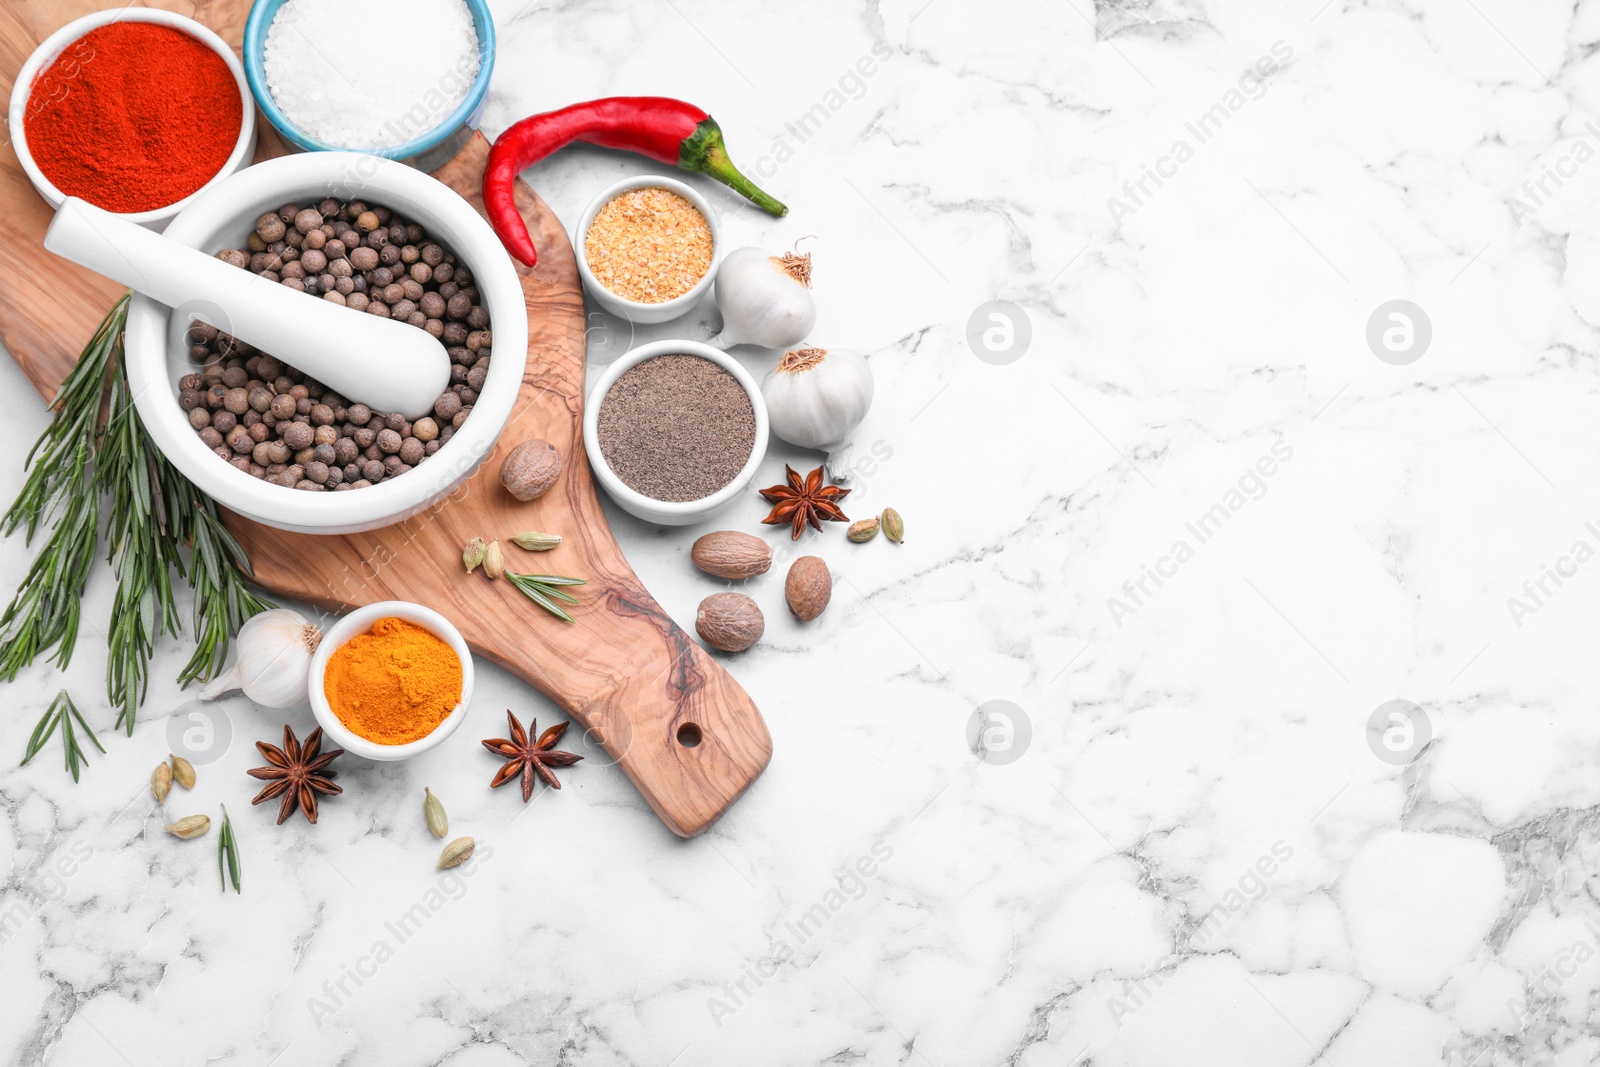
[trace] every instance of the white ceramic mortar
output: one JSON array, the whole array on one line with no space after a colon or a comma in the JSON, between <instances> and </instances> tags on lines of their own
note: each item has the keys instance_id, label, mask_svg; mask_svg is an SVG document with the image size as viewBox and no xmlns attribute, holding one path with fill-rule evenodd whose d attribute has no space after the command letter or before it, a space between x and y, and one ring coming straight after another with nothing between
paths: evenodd
<instances>
[{"instance_id":1,"label":"white ceramic mortar","mask_svg":"<svg viewBox=\"0 0 1600 1067\"><path fill-rule=\"evenodd\" d=\"M473 471L492 448L511 413L520 388L527 357L526 307L518 273L492 230L465 199L435 179L401 163L358 153L320 152L281 157L250 167L199 193L167 226L165 235L209 253L242 246L259 215L291 202L306 204L329 196L381 205L418 224L470 269L493 328L490 371L468 420L433 457L399 477L357 490L315 493L279 486L253 477L217 457L201 441L177 403L178 379L195 370L182 337L195 314L226 332L228 324L216 308L184 307L178 313L145 297L135 297L129 310L126 341L128 374L140 416L156 444L184 475L220 504L251 519L286 530L317 534L349 533L386 526L427 508ZM273 351L272 355L293 366L294 353Z\"/></svg>"}]
</instances>

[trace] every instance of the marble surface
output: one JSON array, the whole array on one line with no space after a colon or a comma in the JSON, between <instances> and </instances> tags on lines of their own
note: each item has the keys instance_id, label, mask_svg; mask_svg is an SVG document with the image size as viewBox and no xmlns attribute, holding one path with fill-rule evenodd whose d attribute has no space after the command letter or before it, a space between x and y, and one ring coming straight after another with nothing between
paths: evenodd
<instances>
[{"instance_id":1,"label":"marble surface","mask_svg":"<svg viewBox=\"0 0 1600 1067\"><path fill-rule=\"evenodd\" d=\"M894 504L906 516L907 544L848 545L837 528L801 542L836 571L835 604L813 625L793 623L774 579L754 584L770 621L764 641L726 664L768 714L776 755L757 785L702 839L673 839L598 750L527 807L486 787L494 762L469 740L499 732L502 707L554 722L549 703L490 668L460 742L403 766L350 761L318 827L273 825L242 774L283 716L228 700L194 793L176 792L169 812L232 810L244 856L245 893L218 894L212 843L168 839L143 784L195 710L172 682L185 650L163 646L139 730L113 736L101 683L108 582L95 578L87 633L68 671L39 664L6 689L0 903L0 1061L31 1064L610 1064L1411 1065L1590 1064L1600 1053L1595 637L1600 541L1596 351L1600 335L1600 4L1187 0L885 0L779 5L495 1L502 46L485 129L589 95L660 92L704 103L722 120L736 158L794 210L776 222L719 196L728 240L815 251L820 341L868 353L879 395L860 436L852 515ZM615 514L620 540L646 582L681 624L716 586L687 563L695 530L658 530ZM51 748L28 768L11 767L46 700L67 684L107 741L75 788ZM570 221L606 182L647 166L612 153L572 150L533 171L534 185ZM439 876L419 812L428 785L482 846L472 866ZM602 316L591 321L596 364L652 336L711 337L720 321L711 308L631 338ZM11 497L42 415L32 402L9 407L0 495ZM16 540L0 558L8 589L28 557ZM813 455L777 447L765 481ZM714 526L756 527L755 499ZM0 383L15 405L27 387L7 362Z\"/></svg>"}]
</instances>

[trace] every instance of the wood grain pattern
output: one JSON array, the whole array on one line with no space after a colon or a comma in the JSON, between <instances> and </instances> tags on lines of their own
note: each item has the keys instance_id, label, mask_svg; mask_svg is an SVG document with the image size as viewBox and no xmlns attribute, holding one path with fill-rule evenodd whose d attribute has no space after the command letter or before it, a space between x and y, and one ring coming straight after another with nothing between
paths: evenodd
<instances>
[{"instance_id":1,"label":"wood grain pattern","mask_svg":"<svg viewBox=\"0 0 1600 1067\"><path fill-rule=\"evenodd\" d=\"M474 650L535 686L591 731L671 830L684 837L701 833L756 779L771 757L770 735L751 699L713 658L676 626L640 583L615 543L600 509L583 449L584 306L571 246L558 220L532 191L519 185L519 204L542 253L538 269L520 269L529 315L529 350L521 397L493 455L436 507L395 526L356 535L323 538L287 533L229 515L229 525L248 553L261 587L337 611L384 599L421 601L452 619ZM8 146L0 156L0 239L9 253L0 259L0 338L41 394L52 394L93 328L119 294L117 286L45 253L40 244L50 216ZM491 582L462 574L459 547L472 536L501 537L511 569L584 576L573 626L548 617L505 581ZM36 42L71 18L108 5L67 0L25 0L0 7L0 92L4 92ZM518 443L535 437L553 441L567 459L559 484L538 502L518 503L498 485L499 458ZM200 19L237 47L248 7L245 0L206 0L193 4L160 4ZM479 135L435 174L479 207L478 187L488 143ZM511 533L529 529L560 533L564 543L551 553L528 554L505 541ZM500 708L476 710L471 737L502 734ZM283 149L263 119L259 159Z\"/></svg>"}]
</instances>

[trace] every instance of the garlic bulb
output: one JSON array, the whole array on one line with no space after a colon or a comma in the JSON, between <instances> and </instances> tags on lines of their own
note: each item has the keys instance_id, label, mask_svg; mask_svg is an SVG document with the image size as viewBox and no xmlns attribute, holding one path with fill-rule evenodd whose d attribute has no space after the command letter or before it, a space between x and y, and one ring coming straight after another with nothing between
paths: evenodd
<instances>
[{"instance_id":1,"label":"garlic bulb","mask_svg":"<svg viewBox=\"0 0 1600 1067\"><path fill-rule=\"evenodd\" d=\"M254 703L274 708L290 707L307 701L311 658L323 636L318 628L296 612L286 609L272 609L257 614L244 623L235 640L237 654L233 667L206 685L200 694L201 700L211 700L238 689Z\"/></svg>"},{"instance_id":2,"label":"garlic bulb","mask_svg":"<svg viewBox=\"0 0 1600 1067\"><path fill-rule=\"evenodd\" d=\"M838 450L866 415L875 390L872 374L865 357L849 350L805 347L785 354L762 383L771 429L780 438L797 445L831 452ZM837 481L846 479L848 472L835 469L832 454L827 464L830 475Z\"/></svg>"},{"instance_id":3,"label":"garlic bulb","mask_svg":"<svg viewBox=\"0 0 1600 1067\"><path fill-rule=\"evenodd\" d=\"M816 311L811 289L811 256L786 253L777 257L758 247L745 247L728 254L719 267L714 285L715 300L724 318L723 330L711 343L724 349L739 344L751 344L769 348L783 348L801 342L815 325Z\"/></svg>"}]
</instances>

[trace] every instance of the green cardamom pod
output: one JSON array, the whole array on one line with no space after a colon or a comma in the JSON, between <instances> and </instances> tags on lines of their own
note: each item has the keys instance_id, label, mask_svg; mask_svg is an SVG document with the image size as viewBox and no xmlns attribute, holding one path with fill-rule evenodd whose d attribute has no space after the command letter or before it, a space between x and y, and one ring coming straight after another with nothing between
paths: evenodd
<instances>
[{"instance_id":1,"label":"green cardamom pod","mask_svg":"<svg viewBox=\"0 0 1600 1067\"><path fill-rule=\"evenodd\" d=\"M894 508L890 507L884 509L881 516L883 532L888 539L898 544L903 543L904 539L904 522L899 513Z\"/></svg>"},{"instance_id":2,"label":"green cardamom pod","mask_svg":"<svg viewBox=\"0 0 1600 1067\"><path fill-rule=\"evenodd\" d=\"M185 789L192 789L196 783L196 773L192 764L187 759L170 754L172 778Z\"/></svg>"},{"instance_id":3,"label":"green cardamom pod","mask_svg":"<svg viewBox=\"0 0 1600 1067\"><path fill-rule=\"evenodd\" d=\"M880 520L876 517L855 521L848 527L847 536L851 542L860 543L868 542L877 536L880 526Z\"/></svg>"},{"instance_id":4,"label":"green cardamom pod","mask_svg":"<svg viewBox=\"0 0 1600 1067\"><path fill-rule=\"evenodd\" d=\"M152 773L150 790L152 794L159 804L163 803L170 791L173 779L172 768L165 762L161 762Z\"/></svg>"},{"instance_id":5,"label":"green cardamom pod","mask_svg":"<svg viewBox=\"0 0 1600 1067\"><path fill-rule=\"evenodd\" d=\"M197 838L208 832L211 820L205 815L194 815L180 819L176 822L165 826L165 830L178 838L187 840Z\"/></svg>"},{"instance_id":6,"label":"green cardamom pod","mask_svg":"<svg viewBox=\"0 0 1600 1067\"><path fill-rule=\"evenodd\" d=\"M492 579L498 579L504 574L504 568L503 553L498 540L489 542L482 561L486 576Z\"/></svg>"},{"instance_id":7,"label":"green cardamom pod","mask_svg":"<svg viewBox=\"0 0 1600 1067\"><path fill-rule=\"evenodd\" d=\"M435 837L441 839L446 836L448 829L448 821L445 809L441 801L425 787L425 796L424 811L426 824Z\"/></svg>"},{"instance_id":8,"label":"green cardamom pod","mask_svg":"<svg viewBox=\"0 0 1600 1067\"><path fill-rule=\"evenodd\" d=\"M511 540L525 550L537 552L548 551L560 545L562 539L559 535L530 531L526 531L513 536Z\"/></svg>"},{"instance_id":9,"label":"green cardamom pod","mask_svg":"<svg viewBox=\"0 0 1600 1067\"><path fill-rule=\"evenodd\" d=\"M472 573L485 559L486 547L484 539L476 536L465 544L461 558L468 574Z\"/></svg>"},{"instance_id":10,"label":"green cardamom pod","mask_svg":"<svg viewBox=\"0 0 1600 1067\"><path fill-rule=\"evenodd\" d=\"M448 869L459 865L471 857L475 848L475 841L471 836L456 839L445 846L440 857L437 869Z\"/></svg>"}]
</instances>

